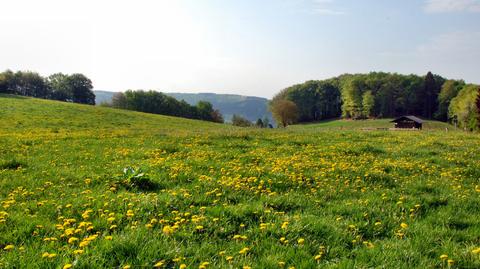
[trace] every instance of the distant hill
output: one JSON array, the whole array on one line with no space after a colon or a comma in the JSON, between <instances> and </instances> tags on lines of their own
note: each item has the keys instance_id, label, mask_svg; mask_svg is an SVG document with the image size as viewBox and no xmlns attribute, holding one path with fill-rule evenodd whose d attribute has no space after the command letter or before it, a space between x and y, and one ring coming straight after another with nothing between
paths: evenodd
<instances>
[{"instance_id":1,"label":"distant hill","mask_svg":"<svg viewBox=\"0 0 480 269\"><path fill-rule=\"evenodd\" d=\"M104 102L109 102L112 100L112 96L116 93L114 92L95 90L94 93L96 97L95 100L96 104L98 105Z\"/></svg>"},{"instance_id":2,"label":"distant hill","mask_svg":"<svg viewBox=\"0 0 480 269\"><path fill-rule=\"evenodd\" d=\"M230 94L200 93L164 93L175 98L178 100L184 100L188 103L194 105L203 100L212 103L213 107L221 112L226 120L229 121L234 114L240 115L251 121L255 121L260 118L268 117L272 121L271 113L268 110L268 99L259 97L246 96ZM96 98L96 103L99 104L103 102L109 102L115 92L101 91L94 91Z\"/></svg>"}]
</instances>

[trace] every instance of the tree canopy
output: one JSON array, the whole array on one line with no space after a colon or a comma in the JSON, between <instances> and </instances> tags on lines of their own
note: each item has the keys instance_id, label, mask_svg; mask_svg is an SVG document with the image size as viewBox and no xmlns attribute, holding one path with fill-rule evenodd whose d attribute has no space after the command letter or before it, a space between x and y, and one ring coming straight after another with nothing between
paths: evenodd
<instances>
[{"instance_id":1,"label":"tree canopy","mask_svg":"<svg viewBox=\"0 0 480 269\"><path fill-rule=\"evenodd\" d=\"M273 100L270 105L270 109L275 120L284 127L286 127L290 124L294 123L298 120L299 116L299 110L296 104L293 102L289 100L283 99L276 99L278 100Z\"/></svg>"},{"instance_id":2,"label":"tree canopy","mask_svg":"<svg viewBox=\"0 0 480 269\"><path fill-rule=\"evenodd\" d=\"M128 90L124 93L116 93L112 99L112 107L150 113L182 117L223 123L223 117L218 110L213 109L213 107L210 102L202 101L198 102L196 106L193 106L184 101L179 101L172 97L156 91L132 90Z\"/></svg>"},{"instance_id":3,"label":"tree canopy","mask_svg":"<svg viewBox=\"0 0 480 269\"><path fill-rule=\"evenodd\" d=\"M73 102L94 105L95 103L95 96L92 90L93 86L91 80L82 74L76 74L68 75L60 73L57 73L45 78L35 72L25 71L21 71L13 72L8 70L0 74L0 92L32 97L50 99L69 102Z\"/></svg>"},{"instance_id":4,"label":"tree canopy","mask_svg":"<svg viewBox=\"0 0 480 269\"><path fill-rule=\"evenodd\" d=\"M357 119L372 117L378 118L387 117L394 117L407 114L411 114L426 118L433 118L446 120L448 107L452 94L446 88L443 94L440 94L446 79L430 72L423 76L413 75L403 75L395 73L373 72L366 74L346 74L320 81L309 81L286 88L278 93L272 100L282 99L289 100L296 104L299 109L299 122L308 122L339 117ZM454 85L461 88L461 81Z\"/></svg>"}]
</instances>

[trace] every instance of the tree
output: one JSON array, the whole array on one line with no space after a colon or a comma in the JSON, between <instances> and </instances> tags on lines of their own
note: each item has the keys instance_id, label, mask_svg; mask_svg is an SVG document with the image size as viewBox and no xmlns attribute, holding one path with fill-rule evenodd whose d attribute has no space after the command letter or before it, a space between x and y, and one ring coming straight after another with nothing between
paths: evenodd
<instances>
[{"instance_id":1,"label":"tree","mask_svg":"<svg viewBox=\"0 0 480 269\"><path fill-rule=\"evenodd\" d=\"M262 120L263 119L258 118L255 124L256 127L260 128L264 128L264 124Z\"/></svg>"},{"instance_id":2,"label":"tree","mask_svg":"<svg viewBox=\"0 0 480 269\"><path fill-rule=\"evenodd\" d=\"M207 120L211 121L212 119L213 107L211 103L206 101L199 101L196 106L198 111L198 116L199 114L200 119Z\"/></svg>"},{"instance_id":3,"label":"tree","mask_svg":"<svg viewBox=\"0 0 480 269\"><path fill-rule=\"evenodd\" d=\"M0 93L6 93L8 89L8 86L7 79L4 73L0 73Z\"/></svg>"},{"instance_id":4,"label":"tree","mask_svg":"<svg viewBox=\"0 0 480 269\"><path fill-rule=\"evenodd\" d=\"M68 75L66 75L62 73L51 74L47 79L47 84L50 90L50 94L49 98L55 100L61 101L72 102L72 91L68 81Z\"/></svg>"},{"instance_id":5,"label":"tree","mask_svg":"<svg viewBox=\"0 0 480 269\"><path fill-rule=\"evenodd\" d=\"M344 83L342 87L342 99L343 103L342 108L342 116L346 118L350 118L357 119L362 118L362 91L365 86L361 78L351 78Z\"/></svg>"},{"instance_id":6,"label":"tree","mask_svg":"<svg viewBox=\"0 0 480 269\"><path fill-rule=\"evenodd\" d=\"M296 122L298 118L299 112L297 105L293 102L289 100L286 100L282 99L280 100L272 101L270 105L270 109L276 121L280 123L283 127L287 127L290 124L292 124Z\"/></svg>"},{"instance_id":7,"label":"tree","mask_svg":"<svg viewBox=\"0 0 480 269\"><path fill-rule=\"evenodd\" d=\"M72 101L76 103L81 103L86 104L95 105L95 95L92 90L93 88L91 80L82 74L73 74L67 77L67 83L70 88L72 93Z\"/></svg>"},{"instance_id":8,"label":"tree","mask_svg":"<svg viewBox=\"0 0 480 269\"><path fill-rule=\"evenodd\" d=\"M112 97L112 107L116 108L125 109L127 108L127 98L124 93L120 92L116 92Z\"/></svg>"},{"instance_id":9,"label":"tree","mask_svg":"<svg viewBox=\"0 0 480 269\"><path fill-rule=\"evenodd\" d=\"M48 94L48 88L44 78L37 73L28 71L27 72L17 71L14 75L12 79L9 84L9 89L12 93L25 96L30 96L40 98L47 98Z\"/></svg>"},{"instance_id":10,"label":"tree","mask_svg":"<svg viewBox=\"0 0 480 269\"><path fill-rule=\"evenodd\" d=\"M263 123L263 127L265 128L269 128L270 124L270 121L268 117L266 116L265 115L262 121Z\"/></svg>"},{"instance_id":11,"label":"tree","mask_svg":"<svg viewBox=\"0 0 480 269\"><path fill-rule=\"evenodd\" d=\"M253 124L250 121L243 117L239 115L235 114L234 114L232 118L232 125L242 127L249 127Z\"/></svg>"},{"instance_id":12,"label":"tree","mask_svg":"<svg viewBox=\"0 0 480 269\"><path fill-rule=\"evenodd\" d=\"M438 108L435 114L435 118L439 120L446 121L448 120L448 108L452 99L455 97L465 84L465 82L461 80L447 80L442 86L440 92L438 96Z\"/></svg>"},{"instance_id":13,"label":"tree","mask_svg":"<svg viewBox=\"0 0 480 269\"><path fill-rule=\"evenodd\" d=\"M477 108L478 89L479 85L468 84L462 88L456 97L451 100L449 108L449 116L453 118L454 117L458 118L458 123L460 127L468 129L473 130L478 128L478 120L479 114Z\"/></svg>"},{"instance_id":14,"label":"tree","mask_svg":"<svg viewBox=\"0 0 480 269\"><path fill-rule=\"evenodd\" d=\"M213 122L222 123L224 123L224 119L223 116L218 109L216 109L212 111L211 116Z\"/></svg>"},{"instance_id":15,"label":"tree","mask_svg":"<svg viewBox=\"0 0 480 269\"><path fill-rule=\"evenodd\" d=\"M477 93L476 105L477 111L477 129L480 130L480 88L479 86Z\"/></svg>"},{"instance_id":16,"label":"tree","mask_svg":"<svg viewBox=\"0 0 480 269\"><path fill-rule=\"evenodd\" d=\"M340 116L341 110L341 100L339 87L330 81L308 81L302 84L297 84L283 90L275 96L272 101L283 99L289 100L297 104L299 111L299 115L298 122L308 122L331 118Z\"/></svg>"},{"instance_id":17,"label":"tree","mask_svg":"<svg viewBox=\"0 0 480 269\"><path fill-rule=\"evenodd\" d=\"M362 97L362 104L363 116L367 118L368 118L372 115L374 104L374 96L373 96L371 91L365 91Z\"/></svg>"},{"instance_id":18,"label":"tree","mask_svg":"<svg viewBox=\"0 0 480 269\"><path fill-rule=\"evenodd\" d=\"M436 91L437 87L435 79L432 73L428 72L425 78L424 87L424 110L423 115L428 118L432 118L433 113L435 110L435 103L437 98L437 94L438 94Z\"/></svg>"}]
</instances>

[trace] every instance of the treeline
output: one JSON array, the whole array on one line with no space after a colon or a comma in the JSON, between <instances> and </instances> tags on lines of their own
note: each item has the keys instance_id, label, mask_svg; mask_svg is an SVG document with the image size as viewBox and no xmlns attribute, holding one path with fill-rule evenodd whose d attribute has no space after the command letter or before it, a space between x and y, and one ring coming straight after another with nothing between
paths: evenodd
<instances>
[{"instance_id":1,"label":"treeline","mask_svg":"<svg viewBox=\"0 0 480 269\"><path fill-rule=\"evenodd\" d=\"M116 108L131 110L149 113L167 115L216 122L223 123L224 121L222 114L218 110L214 109L211 103L204 101L199 101L194 107L183 100L181 102L174 98L159 92L153 91L135 90L137 91L128 90L123 93L116 93L112 98L111 104L106 104Z\"/></svg>"},{"instance_id":2,"label":"treeline","mask_svg":"<svg viewBox=\"0 0 480 269\"><path fill-rule=\"evenodd\" d=\"M93 88L91 80L82 74L75 74L69 75L61 73L54 74L47 77L43 77L36 72L24 71L13 72L9 70L0 73L0 93L4 93L48 99L94 105L95 103L95 95L92 90Z\"/></svg>"},{"instance_id":3,"label":"treeline","mask_svg":"<svg viewBox=\"0 0 480 269\"><path fill-rule=\"evenodd\" d=\"M310 81L289 87L278 93L272 100L272 108L281 100L290 100L297 106L296 117L297 122L309 122L332 118L342 117L348 119L387 118L410 114L429 119L448 121L458 120L459 126L471 129L477 129L480 122L478 118L478 109L474 106L478 95L478 85L467 84L462 80L448 80L438 75L434 75L430 71L426 76L410 75L404 75L393 73L374 72L367 74L346 74L333 78L321 81Z\"/></svg>"}]
</instances>

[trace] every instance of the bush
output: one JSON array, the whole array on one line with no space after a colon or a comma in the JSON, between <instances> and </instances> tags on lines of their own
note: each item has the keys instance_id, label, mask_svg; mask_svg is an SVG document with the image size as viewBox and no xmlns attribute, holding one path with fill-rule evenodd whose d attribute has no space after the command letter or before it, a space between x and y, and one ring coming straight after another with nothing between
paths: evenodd
<instances>
[{"instance_id":1,"label":"bush","mask_svg":"<svg viewBox=\"0 0 480 269\"><path fill-rule=\"evenodd\" d=\"M248 127L252 126L252 123L248 120L245 118L244 118L241 116L234 114L232 118L232 124L235 126L244 127Z\"/></svg>"}]
</instances>

